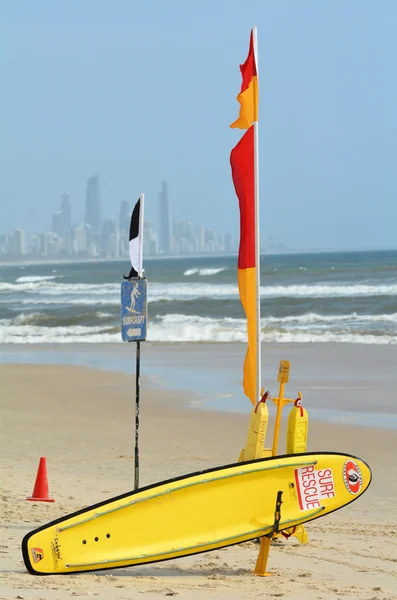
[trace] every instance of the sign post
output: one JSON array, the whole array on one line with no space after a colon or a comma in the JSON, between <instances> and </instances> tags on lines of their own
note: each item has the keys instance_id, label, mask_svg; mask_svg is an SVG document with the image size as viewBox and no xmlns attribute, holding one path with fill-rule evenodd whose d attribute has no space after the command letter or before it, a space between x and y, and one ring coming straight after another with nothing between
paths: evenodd
<instances>
[{"instance_id":1,"label":"sign post","mask_svg":"<svg viewBox=\"0 0 397 600\"><path fill-rule=\"evenodd\" d=\"M147 279L138 277L123 281L121 285L121 332L123 341L132 342L136 342L136 383L135 406L135 441L134 464L134 489L139 489L139 419L140 397L140 342L146 340L147 326Z\"/></svg>"}]
</instances>

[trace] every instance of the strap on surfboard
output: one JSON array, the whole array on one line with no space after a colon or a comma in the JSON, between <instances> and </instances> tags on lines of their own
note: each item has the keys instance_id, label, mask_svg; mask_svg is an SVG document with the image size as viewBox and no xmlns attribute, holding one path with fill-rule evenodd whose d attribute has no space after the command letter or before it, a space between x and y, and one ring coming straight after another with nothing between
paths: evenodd
<instances>
[{"instance_id":1,"label":"strap on surfboard","mask_svg":"<svg viewBox=\"0 0 397 600\"><path fill-rule=\"evenodd\" d=\"M281 516L281 511L282 499L283 491L281 490L277 492L276 503L274 515L274 521L272 529L269 534L267 534L262 537L267 537L271 540L273 536L279 532L279 528Z\"/></svg>"}]
</instances>

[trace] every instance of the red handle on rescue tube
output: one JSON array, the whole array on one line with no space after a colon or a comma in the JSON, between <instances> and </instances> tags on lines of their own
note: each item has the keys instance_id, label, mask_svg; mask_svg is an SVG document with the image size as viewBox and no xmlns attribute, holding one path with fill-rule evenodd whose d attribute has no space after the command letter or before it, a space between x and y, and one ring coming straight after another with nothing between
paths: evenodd
<instances>
[{"instance_id":1,"label":"red handle on rescue tube","mask_svg":"<svg viewBox=\"0 0 397 600\"><path fill-rule=\"evenodd\" d=\"M300 411L300 416L302 417L304 413L303 414L302 399L298 397L295 401L294 404L295 407L299 407Z\"/></svg>"},{"instance_id":2,"label":"red handle on rescue tube","mask_svg":"<svg viewBox=\"0 0 397 600\"><path fill-rule=\"evenodd\" d=\"M286 531L281 531L281 534L287 539L289 539L296 531L296 526L295 526L291 529L291 533L287 533Z\"/></svg>"},{"instance_id":3,"label":"red handle on rescue tube","mask_svg":"<svg viewBox=\"0 0 397 600\"><path fill-rule=\"evenodd\" d=\"M266 403L266 401L269 396L270 391L266 391L262 397L258 402L255 407L254 412L257 413L257 409L260 403Z\"/></svg>"}]
</instances>

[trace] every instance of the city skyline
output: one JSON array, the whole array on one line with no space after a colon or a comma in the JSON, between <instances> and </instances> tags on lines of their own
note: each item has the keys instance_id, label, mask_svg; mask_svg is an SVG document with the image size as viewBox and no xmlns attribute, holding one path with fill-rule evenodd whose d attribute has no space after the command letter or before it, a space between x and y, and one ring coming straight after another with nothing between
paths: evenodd
<instances>
[{"instance_id":1,"label":"city skyline","mask_svg":"<svg viewBox=\"0 0 397 600\"><path fill-rule=\"evenodd\" d=\"M0 257L12 259L25 256L36 258L66 258L70 257L85 258L120 258L128 256L128 237L129 225L133 204L121 199L119 205L119 219L103 215L99 172L86 179L85 207L80 207L85 219L79 222L73 217L70 195L64 192L60 195L60 207L52 213L50 230L43 229L27 235L22 227L18 227L10 232L0 232ZM202 253L206 254L231 253L237 251L237 243L228 232L217 232L202 225L180 219L173 221L171 217L171 200L169 196L167 182L163 180L158 197L158 222L155 228L151 219L144 220L144 253L147 257L161 254L172 256Z\"/></svg>"},{"instance_id":2,"label":"city skyline","mask_svg":"<svg viewBox=\"0 0 397 600\"><path fill-rule=\"evenodd\" d=\"M73 218L70 194L63 192L60 196L60 207L52 213L50 230L41 229L29 235L23 228L18 227L9 232L0 232L0 257L4 260L12 260L24 257L43 259L70 258L92 259L103 258L128 258L128 236L130 220L134 202L119 201L119 221L113 216L103 216L100 177L97 172L86 180L85 202L80 211L84 216L84 221L78 221ZM188 220L177 219L172 221L172 202L169 196L167 182L163 180L158 195L158 219L156 227L151 219L144 219L143 251L145 257L158 256L176 256L206 254L237 254L238 239L227 232L220 232ZM282 252L287 250L285 245L277 241L271 236L263 236L261 242L262 252Z\"/></svg>"},{"instance_id":3,"label":"city skyline","mask_svg":"<svg viewBox=\"0 0 397 600\"><path fill-rule=\"evenodd\" d=\"M45 230L58 233L59 227L56 222L67 204L69 216L66 222L81 223L88 223L96 230L95 219L100 223L104 221L103 212L103 204L109 205L109 199L101 191L101 174L96 171L82 180L79 193L74 196L66 189L59 192L54 197L52 206L42 222L38 227L31 225L28 216L19 213L15 218L14 222L6 231L11 231L22 228L28 236L33 235ZM152 222L161 238L160 213L159 206L164 195L169 198L169 181L160 181L157 193L149 195L143 190L136 189L135 194L129 194L131 199L112 200L111 208L107 218L113 218L117 220L119 229L127 230L129 225L127 213L131 214L132 209L141 192L145 192L145 219ZM92 206L97 201L96 217L91 215ZM239 221L236 221L235 228L234 237L238 238ZM206 227L210 228L208 215L203 214L207 223ZM188 217L180 220L189 221L195 220ZM4 227L0 230L0 234L5 232ZM231 201L235 203L235 199L232 194ZM125 219L128 223L125 227ZM128 194L123 194L124 198ZM100 205L101 209L97 210Z\"/></svg>"}]
</instances>

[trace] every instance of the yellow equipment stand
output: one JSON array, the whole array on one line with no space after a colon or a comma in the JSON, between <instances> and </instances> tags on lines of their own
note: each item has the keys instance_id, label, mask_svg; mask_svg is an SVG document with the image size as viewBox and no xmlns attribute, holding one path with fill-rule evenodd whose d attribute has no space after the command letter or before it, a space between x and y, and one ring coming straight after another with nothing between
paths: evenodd
<instances>
[{"instance_id":1,"label":"yellow equipment stand","mask_svg":"<svg viewBox=\"0 0 397 600\"><path fill-rule=\"evenodd\" d=\"M269 391L263 395L264 390L262 389L261 394L262 398L251 411L246 447L240 452L239 462L247 461L260 458L265 458L272 455L272 450L264 447L267 430L269 415L268 407L266 401L269 396ZM260 550L257 563L263 564L266 567L272 535L265 537L261 538L260 546Z\"/></svg>"},{"instance_id":2,"label":"yellow equipment stand","mask_svg":"<svg viewBox=\"0 0 397 600\"><path fill-rule=\"evenodd\" d=\"M301 392L298 393L298 399L292 399L284 398L284 389L289 380L290 362L283 359L280 363L278 372L279 392L278 397L272 399L277 408L272 448L265 448L265 443L269 414L266 402L269 396L269 392L266 393L252 410L250 420L246 446L240 453L239 462L277 455L277 451L283 407L290 402L294 404L290 413L288 421L287 440L287 454L293 454L306 451L306 445L308 430L308 413L301 405ZM272 539L281 533L272 533L260 538L260 548L254 571L257 576L267 576L271 574L266 571L267 563ZM285 537L295 536L303 544L307 543L308 536L303 525L283 531Z\"/></svg>"},{"instance_id":3,"label":"yellow equipment stand","mask_svg":"<svg viewBox=\"0 0 397 600\"><path fill-rule=\"evenodd\" d=\"M298 400L284 398L284 385L289 382L290 361L280 361L278 376L278 380L280 384L279 394L279 398L272 398L277 407L277 411L272 452L272 456L277 456L279 429L281 424L282 410L285 405L289 403L294 403L288 419L287 440L287 454L294 454L300 452L306 452L306 447L308 431L308 412L301 406L302 396L298 391ZM291 529L285 530L286 537L295 536L302 545L308 543L308 536L303 525Z\"/></svg>"}]
</instances>

